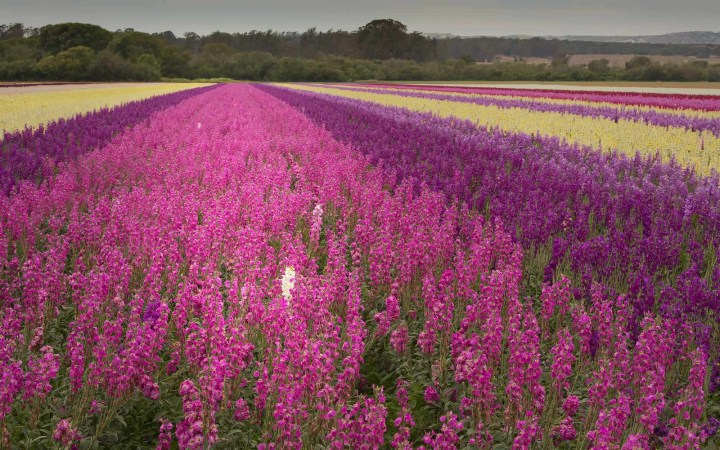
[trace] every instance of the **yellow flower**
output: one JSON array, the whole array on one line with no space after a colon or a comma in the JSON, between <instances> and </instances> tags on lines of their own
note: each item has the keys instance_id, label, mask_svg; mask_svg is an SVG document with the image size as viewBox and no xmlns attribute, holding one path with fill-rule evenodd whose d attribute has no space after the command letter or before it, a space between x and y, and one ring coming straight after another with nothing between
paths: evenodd
<instances>
[{"instance_id":1,"label":"yellow flower","mask_svg":"<svg viewBox=\"0 0 720 450\"><path fill-rule=\"evenodd\" d=\"M151 84L124 84L116 86L107 84L66 86L59 86L55 89L32 91L31 87L14 90L9 93L4 93L0 88L0 132L10 132L29 127L34 128L38 126L60 118L69 118L81 113L85 113L105 107L112 107L122 104L151 97L206 85L197 83L155 83Z\"/></svg>"},{"instance_id":2,"label":"yellow flower","mask_svg":"<svg viewBox=\"0 0 720 450\"><path fill-rule=\"evenodd\" d=\"M348 85L347 87L354 89L370 89L379 91L384 91L427 94L432 93L461 98L491 98L507 100L517 100L539 102L547 104L562 105L578 105L598 107L607 107L614 108L625 111L657 111L666 114L713 119L720 118L720 111L709 111L682 109L659 108L654 106L634 105L620 105L616 103L589 100L585 99L559 99L546 97L514 96L496 94L478 93L469 93L446 91L439 92L420 89L396 88L389 86L383 86L380 88L369 86L356 86Z\"/></svg>"},{"instance_id":3,"label":"yellow flower","mask_svg":"<svg viewBox=\"0 0 720 450\"><path fill-rule=\"evenodd\" d=\"M414 111L429 112L441 117L456 117L473 121L479 125L513 132L558 137L568 142L589 146L607 151L617 150L634 157L637 152L644 156L652 156L659 154L663 161L675 160L686 167L694 167L699 174L709 174L712 169L720 170L720 138L706 131L691 131L678 127L665 127L622 119L617 122L613 120L553 112L532 111L524 108L503 108L449 100L437 100L382 93L354 91L319 86L297 85L282 85L294 89L314 92L409 109Z\"/></svg>"}]
</instances>

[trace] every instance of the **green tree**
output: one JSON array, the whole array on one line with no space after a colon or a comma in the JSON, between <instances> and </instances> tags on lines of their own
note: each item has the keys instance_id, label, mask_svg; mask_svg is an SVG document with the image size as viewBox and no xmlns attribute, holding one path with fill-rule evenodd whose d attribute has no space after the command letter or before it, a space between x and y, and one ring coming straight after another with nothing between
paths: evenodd
<instances>
[{"instance_id":1,"label":"green tree","mask_svg":"<svg viewBox=\"0 0 720 450\"><path fill-rule=\"evenodd\" d=\"M162 48L159 53L159 59L161 66L161 71L164 76L171 77L185 77L189 76L189 63L191 59L191 54L186 50L173 46L168 45Z\"/></svg>"},{"instance_id":2,"label":"green tree","mask_svg":"<svg viewBox=\"0 0 720 450\"><path fill-rule=\"evenodd\" d=\"M94 80L111 81L129 80L134 79L135 75L134 65L120 56L108 50L103 50L97 54L96 58L90 66L88 72L88 79Z\"/></svg>"},{"instance_id":3,"label":"green tree","mask_svg":"<svg viewBox=\"0 0 720 450\"><path fill-rule=\"evenodd\" d=\"M364 57L371 59L389 59L398 56L405 50L408 37L407 32L407 27L401 22L391 19L378 19L370 22L359 29L357 33L358 39L358 44Z\"/></svg>"},{"instance_id":4,"label":"green tree","mask_svg":"<svg viewBox=\"0 0 720 450\"><path fill-rule=\"evenodd\" d=\"M192 59L191 65L196 76L205 78L225 76L227 69L230 64L231 56L238 52L225 43L211 43L203 46L202 51Z\"/></svg>"},{"instance_id":5,"label":"green tree","mask_svg":"<svg viewBox=\"0 0 720 450\"><path fill-rule=\"evenodd\" d=\"M403 54L400 56L420 62L430 61L437 59L437 47L435 39L428 39L420 33L414 32L406 36L406 47Z\"/></svg>"},{"instance_id":6,"label":"green tree","mask_svg":"<svg viewBox=\"0 0 720 450\"><path fill-rule=\"evenodd\" d=\"M161 49L166 45L161 38L147 33L132 31L125 31L115 35L106 48L124 58L134 62L143 54L148 54L159 55Z\"/></svg>"},{"instance_id":7,"label":"green tree","mask_svg":"<svg viewBox=\"0 0 720 450\"><path fill-rule=\"evenodd\" d=\"M715 64L707 68L707 81L714 82L720 82L720 64Z\"/></svg>"},{"instance_id":8,"label":"green tree","mask_svg":"<svg viewBox=\"0 0 720 450\"><path fill-rule=\"evenodd\" d=\"M302 81L306 79L307 64L306 61L299 58L284 57L284 58L279 59L272 69L271 74L271 79L274 81Z\"/></svg>"},{"instance_id":9,"label":"green tree","mask_svg":"<svg viewBox=\"0 0 720 450\"><path fill-rule=\"evenodd\" d=\"M0 40L0 79L5 80L14 80L19 81L32 79L34 75L33 69L38 60L43 56L42 51L37 47L37 38L27 38L21 39L8 39Z\"/></svg>"},{"instance_id":10,"label":"green tree","mask_svg":"<svg viewBox=\"0 0 720 450\"><path fill-rule=\"evenodd\" d=\"M271 71L276 61L276 60L270 53L264 52L241 52L231 56L227 68L226 76L240 80L254 80L261 81L268 80Z\"/></svg>"},{"instance_id":11,"label":"green tree","mask_svg":"<svg viewBox=\"0 0 720 450\"><path fill-rule=\"evenodd\" d=\"M25 37L26 31L25 26L21 23L12 23L10 24L4 24L0 25L0 39L20 39Z\"/></svg>"},{"instance_id":12,"label":"green tree","mask_svg":"<svg viewBox=\"0 0 720 450\"><path fill-rule=\"evenodd\" d=\"M649 57L645 56L635 56L625 63L626 70L641 69L651 65L653 61Z\"/></svg>"},{"instance_id":13,"label":"green tree","mask_svg":"<svg viewBox=\"0 0 720 450\"><path fill-rule=\"evenodd\" d=\"M197 33L193 32L185 32L184 35L184 45L187 50L193 53L199 52L201 46L200 37Z\"/></svg>"},{"instance_id":14,"label":"green tree","mask_svg":"<svg viewBox=\"0 0 720 450\"><path fill-rule=\"evenodd\" d=\"M62 23L60 24L44 26L40 29L39 36L40 48L49 53L55 54L73 47L83 46L91 49L97 52L105 48L113 37L111 32L99 26L90 24L78 23Z\"/></svg>"},{"instance_id":15,"label":"green tree","mask_svg":"<svg viewBox=\"0 0 720 450\"><path fill-rule=\"evenodd\" d=\"M174 33L171 31L163 31L165 32L155 33L152 35L155 36L163 40L166 44L173 45L178 45L180 41L180 38L176 37Z\"/></svg>"},{"instance_id":16,"label":"green tree","mask_svg":"<svg viewBox=\"0 0 720 450\"><path fill-rule=\"evenodd\" d=\"M588 70L594 73L598 74L602 74L606 73L610 71L610 66L608 58L602 58L598 59L591 60L588 64Z\"/></svg>"},{"instance_id":17,"label":"green tree","mask_svg":"<svg viewBox=\"0 0 720 450\"><path fill-rule=\"evenodd\" d=\"M558 69L561 68L567 68L569 65L570 58L571 56L567 54L563 53L561 53L557 55L551 60L551 67Z\"/></svg>"},{"instance_id":18,"label":"green tree","mask_svg":"<svg viewBox=\"0 0 720 450\"><path fill-rule=\"evenodd\" d=\"M61 52L56 55L50 55L43 58L37 63L34 70L44 78L54 80L62 80L79 81L84 79L88 76L89 69L94 60L95 54L92 49L84 46L77 46Z\"/></svg>"},{"instance_id":19,"label":"green tree","mask_svg":"<svg viewBox=\"0 0 720 450\"><path fill-rule=\"evenodd\" d=\"M159 81L161 78L161 65L157 58L151 54L147 53L139 56L134 65L139 77L142 81Z\"/></svg>"}]
</instances>

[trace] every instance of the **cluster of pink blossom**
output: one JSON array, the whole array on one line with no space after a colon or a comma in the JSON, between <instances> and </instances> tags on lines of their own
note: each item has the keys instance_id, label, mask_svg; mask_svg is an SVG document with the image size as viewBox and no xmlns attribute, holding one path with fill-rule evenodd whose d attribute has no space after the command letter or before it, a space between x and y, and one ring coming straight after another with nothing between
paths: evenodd
<instances>
[{"instance_id":1,"label":"cluster of pink blossom","mask_svg":"<svg viewBox=\"0 0 720 450\"><path fill-rule=\"evenodd\" d=\"M374 167L354 147L339 142L293 107L249 85L229 85L190 98L115 136L107 145L67 163L40 185L24 183L0 201L0 446L26 439L68 447L88 445L197 449L214 447L303 448L490 448L497 443L521 449L564 442L601 448L645 448L658 442L677 447L698 445L710 437L701 430L707 417L705 381L709 355L695 340L697 333L684 322L647 315L639 330L631 329L627 301L601 285L593 286L591 300L574 297L572 280L560 275L554 283L538 284L534 298L524 283L524 253L499 222L410 180L400 181L380 164ZM152 418L146 426L123 418L138 411ZM153 443L132 441L138 436L155 436Z\"/></svg>"}]
</instances>

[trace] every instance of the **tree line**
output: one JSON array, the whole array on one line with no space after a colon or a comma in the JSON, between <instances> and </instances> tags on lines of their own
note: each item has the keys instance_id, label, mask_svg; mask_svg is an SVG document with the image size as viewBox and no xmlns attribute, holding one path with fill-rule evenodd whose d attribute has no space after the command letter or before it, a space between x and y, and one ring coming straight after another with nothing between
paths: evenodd
<instances>
[{"instance_id":1,"label":"tree line","mask_svg":"<svg viewBox=\"0 0 720 450\"><path fill-rule=\"evenodd\" d=\"M252 31L241 33L216 32L203 36L190 32L178 37L173 32L147 33L129 29L110 31L96 25L79 23L64 23L35 28L18 23L0 25L0 79L16 81L44 80L61 81L155 81L165 78L186 79L209 78L268 81L435 80L619 80L720 81L720 65L699 61L681 64L653 62L648 56L636 56L623 68L612 68L607 60L597 59L584 66L569 66L570 54L595 53L707 56L720 53L720 46L609 43L605 42L560 41L555 39L475 38L432 39L417 32L409 32L403 23L391 19L373 20L353 32L338 30L318 31L315 27L303 32ZM550 64L527 64L522 61L527 57L553 58ZM517 61L489 63L498 55L514 56Z\"/></svg>"}]
</instances>

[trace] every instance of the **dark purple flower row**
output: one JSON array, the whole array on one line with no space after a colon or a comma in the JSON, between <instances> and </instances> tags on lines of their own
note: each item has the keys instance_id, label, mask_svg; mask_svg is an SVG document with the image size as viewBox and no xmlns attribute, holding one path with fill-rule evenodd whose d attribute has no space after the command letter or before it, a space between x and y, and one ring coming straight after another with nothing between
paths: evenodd
<instances>
[{"instance_id":1,"label":"dark purple flower row","mask_svg":"<svg viewBox=\"0 0 720 450\"><path fill-rule=\"evenodd\" d=\"M561 90L537 89L509 88L469 87L457 86L413 85L378 84L369 86L387 87L411 89L419 89L430 91L465 93L484 95L511 96L520 96L553 99L578 100L585 101L614 103L622 105L647 106L674 109L683 109L707 111L720 111L720 96L714 95L698 95L625 92Z\"/></svg>"},{"instance_id":2,"label":"dark purple flower row","mask_svg":"<svg viewBox=\"0 0 720 450\"><path fill-rule=\"evenodd\" d=\"M706 131L720 137L720 118L710 118L687 115L674 114L660 111L645 111L621 107L599 106L580 104L565 105L548 103L541 100L528 100L509 98L500 96L480 97L465 97L455 96L450 93L416 92L410 91L334 86L340 89L376 93L398 95L408 97L424 98L476 104L484 106L496 106L502 108L519 108L542 112L553 112L619 121L617 120L625 120L644 123L657 126L683 128L689 131Z\"/></svg>"},{"instance_id":3,"label":"dark purple flower row","mask_svg":"<svg viewBox=\"0 0 720 450\"><path fill-rule=\"evenodd\" d=\"M557 139L478 128L468 121L443 119L427 114L337 97L264 86L260 87L301 110L309 117L326 128L338 139L369 155L374 163L395 171L400 178L411 178L447 195L467 202L474 208L500 218L531 257L538 248L552 249L543 273L546 281L552 279L557 270L571 270L581 287L580 295L587 295L592 281L599 281L620 292L628 292L638 321L645 312L658 310L667 315L720 313L720 265L715 264L713 256L720 250L720 191L717 177L699 178L689 169L638 156L630 158L618 153L608 154L586 147L566 144Z\"/></svg>"},{"instance_id":4,"label":"dark purple flower row","mask_svg":"<svg viewBox=\"0 0 720 450\"><path fill-rule=\"evenodd\" d=\"M132 102L112 108L104 108L67 119L60 119L34 129L28 128L14 132L6 132L0 142L0 193L8 194L19 180L40 180L55 168L57 163L75 159L80 155L106 144L114 136L127 127L134 125L148 118L156 112L177 104L186 99L216 87L216 85L191 89Z\"/></svg>"}]
</instances>

